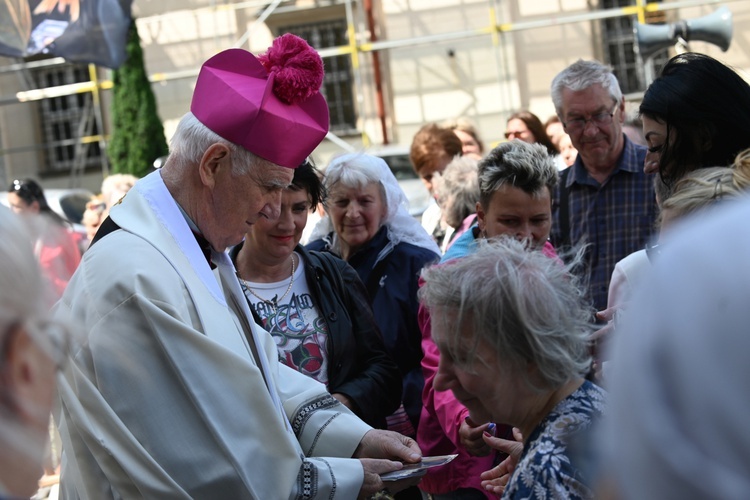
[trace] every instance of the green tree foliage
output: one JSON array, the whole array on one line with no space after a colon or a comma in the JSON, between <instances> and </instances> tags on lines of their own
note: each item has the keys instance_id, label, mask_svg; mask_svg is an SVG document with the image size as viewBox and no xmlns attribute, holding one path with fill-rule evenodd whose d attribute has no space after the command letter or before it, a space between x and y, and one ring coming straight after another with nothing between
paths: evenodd
<instances>
[{"instance_id":1,"label":"green tree foliage","mask_svg":"<svg viewBox=\"0 0 750 500\"><path fill-rule=\"evenodd\" d=\"M140 41L134 19L130 25L126 49L127 55L124 64L113 73L113 98L112 111L113 133L107 148L107 153L114 173L132 174L140 178L147 174L155 159L168 153L168 148L162 123L158 115L155 98L145 69Z\"/></svg>"}]
</instances>

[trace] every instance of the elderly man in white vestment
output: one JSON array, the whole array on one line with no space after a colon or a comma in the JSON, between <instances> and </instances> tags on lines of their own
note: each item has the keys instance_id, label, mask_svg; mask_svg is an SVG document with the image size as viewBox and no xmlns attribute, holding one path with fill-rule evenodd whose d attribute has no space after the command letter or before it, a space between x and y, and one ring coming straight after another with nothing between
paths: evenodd
<instances>
[{"instance_id":1,"label":"elderly man in white vestment","mask_svg":"<svg viewBox=\"0 0 750 500\"><path fill-rule=\"evenodd\" d=\"M225 248L238 243L257 219L278 217L282 189L292 181L293 171L324 137L328 127L327 105L318 91L322 80L322 60L302 39L286 34L260 59L241 49L226 50L205 62L197 81L190 112L182 119L173 138L170 156L163 168L140 181L111 211L57 307L57 314L70 314L82 324L84 335L60 380L60 404L55 414L63 441L62 497L67 498L184 498L269 499L366 498L386 486L393 492L409 484L383 482L379 475L420 460L420 450L412 440L391 432L371 429L327 393L323 385L277 362L277 349L270 335L254 324Z\"/></svg>"}]
</instances>

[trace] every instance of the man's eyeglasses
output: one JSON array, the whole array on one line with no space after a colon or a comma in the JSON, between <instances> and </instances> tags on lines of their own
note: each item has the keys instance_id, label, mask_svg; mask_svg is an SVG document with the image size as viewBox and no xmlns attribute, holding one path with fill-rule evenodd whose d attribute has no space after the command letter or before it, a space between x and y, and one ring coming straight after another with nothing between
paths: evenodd
<instances>
[{"instance_id":1,"label":"man's eyeglasses","mask_svg":"<svg viewBox=\"0 0 750 500\"><path fill-rule=\"evenodd\" d=\"M573 118L563 122L564 125L568 132L578 132L583 131L588 123L591 122L598 127L610 125L619 105L617 102L611 112L604 112L596 114L588 118Z\"/></svg>"}]
</instances>

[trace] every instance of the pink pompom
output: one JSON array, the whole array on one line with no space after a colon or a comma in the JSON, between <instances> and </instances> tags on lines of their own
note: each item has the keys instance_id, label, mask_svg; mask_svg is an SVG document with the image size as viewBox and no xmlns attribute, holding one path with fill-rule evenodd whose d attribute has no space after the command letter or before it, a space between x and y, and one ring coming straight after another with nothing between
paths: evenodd
<instances>
[{"instance_id":1,"label":"pink pompom","mask_svg":"<svg viewBox=\"0 0 750 500\"><path fill-rule=\"evenodd\" d=\"M303 101L319 92L324 77L323 62L320 56L304 39L292 34L285 34L274 40L267 53L259 56L259 60L270 74L274 74L274 94L281 100L289 104L293 104Z\"/></svg>"}]
</instances>

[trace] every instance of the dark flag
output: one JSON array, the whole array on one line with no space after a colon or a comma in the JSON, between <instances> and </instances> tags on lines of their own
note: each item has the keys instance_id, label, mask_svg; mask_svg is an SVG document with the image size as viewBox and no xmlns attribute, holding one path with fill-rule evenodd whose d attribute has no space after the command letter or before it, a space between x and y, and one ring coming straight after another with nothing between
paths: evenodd
<instances>
[{"instance_id":1,"label":"dark flag","mask_svg":"<svg viewBox=\"0 0 750 500\"><path fill-rule=\"evenodd\" d=\"M40 54L63 57L72 62L91 63L115 69L124 62L128 28L131 20L131 0L0 0L0 55L22 58Z\"/></svg>"}]
</instances>

